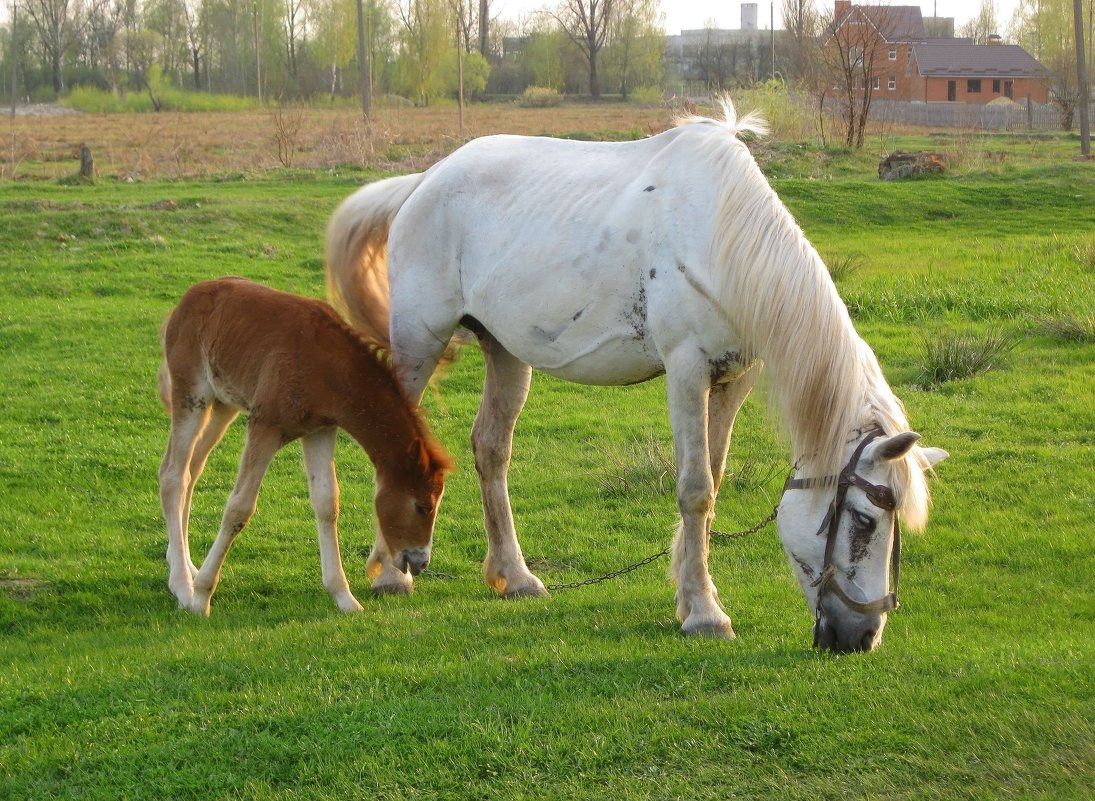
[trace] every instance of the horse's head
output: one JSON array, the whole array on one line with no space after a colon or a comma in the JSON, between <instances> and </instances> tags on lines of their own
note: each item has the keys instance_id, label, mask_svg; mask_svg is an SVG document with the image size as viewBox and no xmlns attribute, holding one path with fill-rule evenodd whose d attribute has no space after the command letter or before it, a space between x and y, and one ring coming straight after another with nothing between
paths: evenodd
<instances>
[{"instance_id":1,"label":"horse's head","mask_svg":"<svg viewBox=\"0 0 1095 801\"><path fill-rule=\"evenodd\" d=\"M814 646L842 652L872 650L880 643L888 612L897 607L897 582L900 565L900 513L914 529L924 526L928 499L924 471L947 457L946 450L918 447L919 434L908 432L887 436L876 429L860 435L846 447L846 466L835 476L803 476L800 469L785 487L777 518L779 535L815 618ZM894 587L890 591L889 572L893 563Z\"/></svg>"},{"instance_id":2,"label":"horse's head","mask_svg":"<svg viewBox=\"0 0 1095 801\"><path fill-rule=\"evenodd\" d=\"M430 561L435 520L444 489L445 472L452 469L453 461L436 443L416 437L402 460L392 465L377 465L377 485L375 505L380 533L395 566L400 570L416 576L426 569Z\"/></svg>"}]
</instances>

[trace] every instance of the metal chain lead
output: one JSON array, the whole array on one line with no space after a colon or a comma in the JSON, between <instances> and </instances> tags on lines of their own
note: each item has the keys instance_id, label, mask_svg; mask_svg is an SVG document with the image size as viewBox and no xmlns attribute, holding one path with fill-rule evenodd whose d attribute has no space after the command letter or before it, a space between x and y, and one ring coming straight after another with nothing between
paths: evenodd
<instances>
[{"instance_id":1,"label":"metal chain lead","mask_svg":"<svg viewBox=\"0 0 1095 801\"><path fill-rule=\"evenodd\" d=\"M551 591L571 589L599 584L627 574L670 554L672 547L668 547L639 561L598 577L566 583L544 585L546 589ZM755 525L745 530L729 533L712 530L710 533L713 537L726 540L743 538L762 530L776 519L778 512L777 505L769 515Z\"/></svg>"}]
</instances>

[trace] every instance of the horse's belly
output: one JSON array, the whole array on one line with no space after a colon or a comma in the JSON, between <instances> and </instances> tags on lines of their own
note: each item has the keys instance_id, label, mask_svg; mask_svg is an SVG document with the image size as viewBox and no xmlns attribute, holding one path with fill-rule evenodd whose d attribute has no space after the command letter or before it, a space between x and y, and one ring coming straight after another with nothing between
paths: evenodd
<instances>
[{"instance_id":1,"label":"horse's belly","mask_svg":"<svg viewBox=\"0 0 1095 801\"><path fill-rule=\"evenodd\" d=\"M568 381L598 385L625 385L647 380L663 373L664 367L648 334L645 318L642 314L619 311L606 314L602 304L590 303L566 315L545 314L545 309L525 309L523 314L512 308L492 314L475 315L477 320L516 357L542 371Z\"/></svg>"}]
</instances>

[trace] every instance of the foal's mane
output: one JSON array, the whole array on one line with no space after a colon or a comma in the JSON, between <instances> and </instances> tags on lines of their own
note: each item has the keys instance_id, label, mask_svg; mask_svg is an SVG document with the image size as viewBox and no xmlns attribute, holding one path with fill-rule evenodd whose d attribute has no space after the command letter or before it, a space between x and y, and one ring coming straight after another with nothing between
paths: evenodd
<instances>
[{"instance_id":1,"label":"foal's mane","mask_svg":"<svg viewBox=\"0 0 1095 801\"><path fill-rule=\"evenodd\" d=\"M799 465L812 475L830 475L842 469L848 437L856 430L878 425L888 436L909 430L902 404L889 387L870 347L860 338L820 256L766 180L740 136L763 136L768 126L756 112L739 119L730 100L722 98L723 120L691 117L679 123L697 131L697 153L724 187L714 222L715 233L710 258L712 286L750 356L761 358L770 377L771 396L788 428ZM920 528L926 517L928 494L922 471L927 464L914 447L907 458L894 463L894 486L909 527Z\"/></svg>"}]
</instances>

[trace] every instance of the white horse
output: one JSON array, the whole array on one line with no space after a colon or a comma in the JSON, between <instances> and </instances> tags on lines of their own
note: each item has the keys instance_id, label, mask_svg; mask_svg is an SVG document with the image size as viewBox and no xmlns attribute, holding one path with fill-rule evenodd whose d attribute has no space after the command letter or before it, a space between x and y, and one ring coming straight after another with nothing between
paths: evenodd
<instances>
[{"instance_id":1,"label":"white horse","mask_svg":"<svg viewBox=\"0 0 1095 801\"><path fill-rule=\"evenodd\" d=\"M878 643L892 602L866 601L887 595L894 515L899 511L913 529L926 523L928 495L924 472L947 453L919 446L869 347L859 337L821 259L766 181L740 135L763 135L764 123L753 114L739 120L726 100L723 121L692 117L658 136L628 143L595 143L504 135L475 139L423 173L377 181L360 189L342 203L331 219L327 240L328 289L334 303L367 336L391 351L397 373L412 398L419 399L459 325L477 334L486 360L485 390L471 436L483 499L488 547L483 569L487 584L508 597L547 594L525 563L514 527L506 482L513 430L527 396L533 367L569 381L600 385L627 385L665 374L678 475L679 527L671 559L683 632L733 638L734 634L707 568L709 533L734 419L764 364L795 451L799 485L788 487L780 504L779 533L816 621L815 643L840 650L871 649ZM833 519L834 476L873 429L882 431L857 456L860 479L892 488L897 508L879 508L858 487L842 487L830 548L817 533ZM412 578L386 558L379 538L373 555L384 565L373 589L410 589Z\"/></svg>"}]
</instances>

